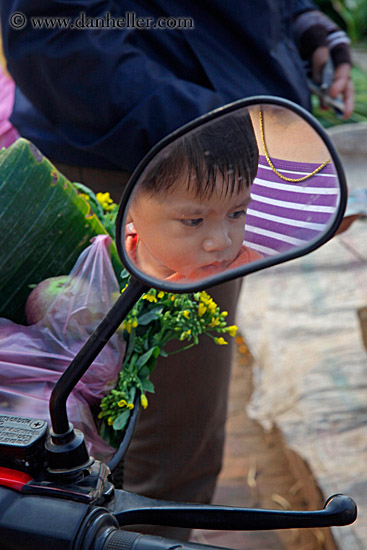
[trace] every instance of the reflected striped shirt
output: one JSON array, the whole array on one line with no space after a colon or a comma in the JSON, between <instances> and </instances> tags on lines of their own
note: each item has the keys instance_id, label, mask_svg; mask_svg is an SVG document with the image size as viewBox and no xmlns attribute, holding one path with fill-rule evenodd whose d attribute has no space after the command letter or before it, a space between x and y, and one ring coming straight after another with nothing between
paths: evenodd
<instances>
[{"instance_id":1,"label":"reflected striped shirt","mask_svg":"<svg viewBox=\"0 0 367 550\"><path fill-rule=\"evenodd\" d=\"M288 182L279 177L268 164L264 156L260 156L258 172L251 189L251 198L246 217L244 244L266 256L272 255L287 251L295 247L303 246L318 236L330 222L334 215L339 201L339 190L338 177L333 163L329 163L316 174L302 182ZM299 179L315 170L320 165L309 163L301 163L274 159L274 165L280 174L288 178Z\"/></svg>"}]
</instances>

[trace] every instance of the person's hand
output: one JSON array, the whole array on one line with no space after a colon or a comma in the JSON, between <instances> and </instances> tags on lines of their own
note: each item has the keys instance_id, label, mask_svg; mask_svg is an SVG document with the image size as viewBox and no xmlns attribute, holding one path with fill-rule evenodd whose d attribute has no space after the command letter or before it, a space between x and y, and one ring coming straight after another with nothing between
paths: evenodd
<instances>
[{"instance_id":1,"label":"person's hand","mask_svg":"<svg viewBox=\"0 0 367 550\"><path fill-rule=\"evenodd\" d=\"M329 89L329 97L336 98L341 95L344 103L344 118L348 119L354 111L354 86L351 77L351 64L346 62L340 64L335 68L332 82ZM329 50L327 46L319 46L313 53L311 62L312 68L312 78L316 83L321 84L322 82L322 71L329 59Z\"/></svg>"},{"instance_id":2,"label":"person's hand","mask_svg":"<svg viewBox=\"0 0 367 550\"><path fill-rule=\"evenodd\" d=\"M343 99L344 105L344 118L347 119L350 117L353 112L354 108L354 86L350 76L351 67L349 63L342 63L336 67L334 72L333 79L332 83L329 89L329 93L330 97L335 98L341 94Z\"/></svg>"},{"instance_id":3,"label":"person's hand","mask_svg":"<svg viewBox=\"0 0 367 550\"><path fill-rule=\"evenodd\" d=\"M297 16L293 24L296 38L296 42L302 58L308 63L311 70L311 78L317 84L322 84L322 76L323 70L330 58L334 69L332 80L328 92L331 98L335 99L339 96L342 97L344 105L344 118L348 119L351 115L354 109L354 87L350 77L351 67L351 62L350 41L347 35L331 20L324 14L318 10L312 10L304 12Z\"/></svg>"}]
</instances>

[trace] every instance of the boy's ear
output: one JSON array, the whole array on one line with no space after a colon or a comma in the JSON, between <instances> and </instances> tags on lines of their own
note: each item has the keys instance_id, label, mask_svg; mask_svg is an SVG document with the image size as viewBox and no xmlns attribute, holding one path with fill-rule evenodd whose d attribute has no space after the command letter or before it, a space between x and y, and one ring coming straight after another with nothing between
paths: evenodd
<instances>
[{"instance_id":1,"label":"boy's ear","mask_svg":"<svg viewBox=\"0 0 367 550\"><path fill-rule=\"evenodd\" d=\"M134 219L134 199L133 199L130 204L126 215L126 224L128 224L133 223Z\"/></svg>"}]
</instances>

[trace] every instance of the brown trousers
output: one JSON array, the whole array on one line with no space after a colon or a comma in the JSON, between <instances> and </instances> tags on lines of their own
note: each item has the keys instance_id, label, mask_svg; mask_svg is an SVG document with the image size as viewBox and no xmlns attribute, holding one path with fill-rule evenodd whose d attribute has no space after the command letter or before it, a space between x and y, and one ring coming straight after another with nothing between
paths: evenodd
<instances>
[{"instance_id":1,"label":"brown trousers","mask_svg":"<svg viewBox=\"0 0 367 550\"><path fill-rule=\"evenodd\" d=\"M225 433L228 390L232 358L232 345L218 346L208 337L203 337L198 346L168 358L161 358L151 377L156 389L155 394L148 394L149 407L141 413L133 439L125 458L124 489L153 498L191 502L209 503L213 495L217 478L221 468ZM104 171L56 164L60 171L72 181L83 183L95 191L109 192L115 201L119 201L128 175L121 172ZM228 311L228 324L233 324L241 282L237 280L207 290L221 309ZM133 530L182 539L188 538L190 531L186 529L134 526Z\"/></svg>"}]
</instances>

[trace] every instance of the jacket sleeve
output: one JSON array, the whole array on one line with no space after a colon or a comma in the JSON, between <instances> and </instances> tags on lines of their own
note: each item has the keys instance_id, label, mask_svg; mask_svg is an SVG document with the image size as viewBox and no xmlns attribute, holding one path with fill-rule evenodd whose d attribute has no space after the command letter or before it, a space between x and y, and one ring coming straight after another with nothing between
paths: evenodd
<instances>
[{"instance_id":1,"label":"jacket sleeve","mask_svg":"<svg viewBox=\"0 0 367 550\"><path fill-rule=\"evenodd\" d=\"M9 71L21 91L62 137L74 147L85 150L105 159L124 170L131 170L135 167L132 158L140 158L160 139L178 127L220 105L220 100L216 92L208 86L193 82L171 69L165 58L168 48L164 48L164 33L169 31L132 31L128 29L73 30L67 29L36 29L32 27L31 18L36 16L59 17L78 17L82 11L88 17L104 16L108 11L111 17L120 17L129 11L136 11L137 5L129 0L125 2L124 10L113 1L81 0L76 2L47 0L8 0L1 3L3 45ZM11 15L17 12L26 17L26 26L18 30L11 23Z\"/></svg>"},{"instance_id":2,"label":"jacket sleeve","mask_svg":"<svg viewBox=\"0 0 367 550\"><path fill-rule=\"evenodd\" d=\"M308 11L320 9L315 5L315 3L310 0L294 0L293 13L293 17L296 17L302 13Z\"/></svg>"}]
</instances>

